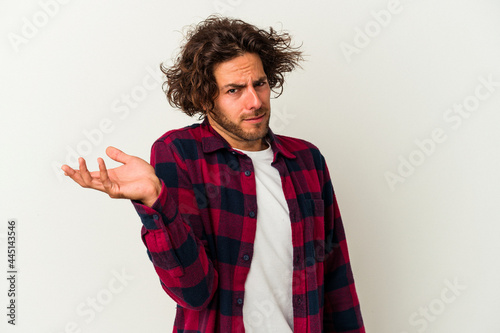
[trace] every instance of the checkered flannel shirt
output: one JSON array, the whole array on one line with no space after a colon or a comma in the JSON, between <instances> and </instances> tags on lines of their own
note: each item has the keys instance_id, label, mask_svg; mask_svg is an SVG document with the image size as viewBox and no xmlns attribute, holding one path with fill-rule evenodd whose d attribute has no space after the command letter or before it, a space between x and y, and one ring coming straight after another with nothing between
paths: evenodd
<instances>
[{"instance_id":1,"label":"checkered flannel shirt","mask_svg":"<svg viewBox=\"0 0 500 333\"><path fill-rule=\"evenodd\" d=\"M233 149L210 125L206 118L202 123L167 132L152 145L151 162L162 183L162 192L151 208L133 201L143 223L142 238L164 290L178 304L173 332L244 332L242 310L245 299L245 281L251 265L258 212L254 171L250 157ZM294 332L308 333L325 332L365 333L350 263L344 230L325 159L314 145L302 140L274 134L270 129L268 136L274 155L273 166L279 171L290 214L293 250L293 300Z\"/></svg>"}]
</instances>

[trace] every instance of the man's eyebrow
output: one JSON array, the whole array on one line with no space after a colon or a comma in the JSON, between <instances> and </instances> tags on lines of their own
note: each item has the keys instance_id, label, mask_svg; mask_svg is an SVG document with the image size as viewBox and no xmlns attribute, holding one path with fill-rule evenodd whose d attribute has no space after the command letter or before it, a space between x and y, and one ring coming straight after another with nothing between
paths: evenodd
<instances>
[{"instance_id":1,"label":"man's eyebrow","mask_svg":"<svg viewBox=\"0 0 500 333\"><path fill-rule=\"evenodd\" d=\"M234 83L230 83L223 86L222 89L225 89L230 87L233 88L237 88L239 89L244 88L248 85L246 83L242 84ZM267 76L263 76L253 82L253 84L256 84L261 83L267 80Z\"/></svg>"}]
</instances>

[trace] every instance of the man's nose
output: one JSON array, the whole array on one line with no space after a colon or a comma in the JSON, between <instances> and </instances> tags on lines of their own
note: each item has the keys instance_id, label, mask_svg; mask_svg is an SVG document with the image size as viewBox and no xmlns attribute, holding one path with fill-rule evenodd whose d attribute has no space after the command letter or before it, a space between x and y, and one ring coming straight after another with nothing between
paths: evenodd
<instances>
[{"instance_id":1,"label":"man's nose","mask_svg":"<svg viewBox=\"0 0 500 333\"><path fill-rule=\"evenodd\" d=\"M246 108L249 110L256 110L260 109L262 105L262 101L259 96L257 92L253 86L249 86L247 90L246 103Z\"/></svg>"}]
</instances>

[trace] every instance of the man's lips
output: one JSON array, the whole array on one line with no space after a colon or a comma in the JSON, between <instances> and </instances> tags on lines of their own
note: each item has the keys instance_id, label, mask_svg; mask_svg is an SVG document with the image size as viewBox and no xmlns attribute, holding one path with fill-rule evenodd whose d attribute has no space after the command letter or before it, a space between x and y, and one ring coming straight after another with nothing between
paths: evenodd
<instances>
[{"instance_id":1,"label":"man's lips","mask_svg":"<svg viewBox=\"0 0 500 333\"><path fill-rule=\"evenodd\" d=\"M264 118L265 114L263 114L263 115L255 117L244 119L244 121L252 123L256 123L262 121Z\"/></svg>"}]
</instances>

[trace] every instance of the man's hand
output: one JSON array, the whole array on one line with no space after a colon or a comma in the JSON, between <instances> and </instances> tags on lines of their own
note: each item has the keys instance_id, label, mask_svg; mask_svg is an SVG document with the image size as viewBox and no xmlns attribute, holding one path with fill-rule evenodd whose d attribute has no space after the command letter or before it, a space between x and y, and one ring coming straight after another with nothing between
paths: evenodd
<instances>
[{"instance_id":1,"label":"man's hand","mask_svg":"<svg viewBox=\"0 0 500 333\"><path fill-rule=\"evenodd\" d=\"M75 170L67 165L63 165L62 169L64 173L84 188L92 188L106 193L112 198L123 198L140 201L151 208L161 192L161 183L159 179L155 174L154 169L149 163L138 157L128 155L116 148L112 147L106 148L106 153L111 159L124 164L116 168L107 169L102 158L98 158L99 171L89 172L84 159L79 157L79 170Z\"/></svg>"}]
</instances>

